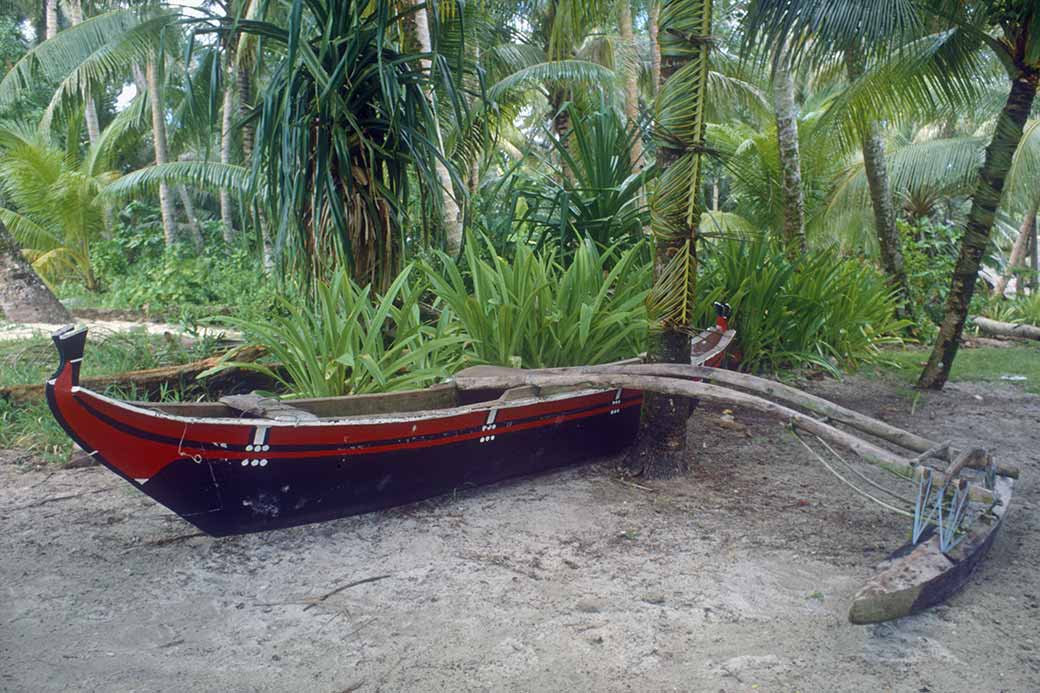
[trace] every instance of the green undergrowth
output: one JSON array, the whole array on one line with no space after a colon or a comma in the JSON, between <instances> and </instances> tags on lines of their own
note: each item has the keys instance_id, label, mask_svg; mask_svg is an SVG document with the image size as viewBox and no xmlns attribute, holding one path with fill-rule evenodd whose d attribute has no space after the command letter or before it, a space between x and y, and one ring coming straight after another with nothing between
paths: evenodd
<instances>
[{"instance_id":1,"label":"green undergrowth","mask_svg":"<svg viewBox=\"0 0 1040 693\"><path fill-rule=\"evenodd\" d=\"M147 205L132 203L121 213L121 223L117 225L111 238L94 241L91 248L91 266L99 282L99 291L90 291L71 279L56 287L59 298L71 308L129 311L162 320L192 322L220 314L230 314L242 317L261 317L269 312L278 294L278 284L260 270L254 240L244 237L230 246L222 240L222 226L217 222L203 222L204 248L200 253L186 244L165 247L157 210Z\"/></svg>"},{"instance_id":2,"label":"green undergrowth","mask_svg":"<svg viewBox=\"0 0 1040 693\"><path fill-rule=\"evenodd\" d=\"M82 371L83 377L109 375L128 371L184 364L207 357L217 348L213 340L199 339L186 346L178 339L160 335L149 335L140 331L108 335L103 338L89 338ZM17 405L0 396L0 449L15 448L25 450L46 461L64 463L72 452L73 444L53 418L45 401L41 400ZM39 336L22 340L0 341L0 388L19 385L42 384L53 374L57 365L57 355L50 337ZM141 393L110 388L106 394L128 399L143 399ZM181 394L173 390L161 393L161 400L177 400Z\"/></svg>"},{"instance_id":3,"label":"green undergrowth","mask_svg":"<svg viewBox=\"0 0 1040 693\"><path fill-rule=\"evenodd\" d=\"M1028 392L1040 394L1040 347L1026 346L1008 347L984 347L959 350L951 372L950 382L990 382L1007 383L1023 387ZM921 348L885 352L890 365L885 369L896 374L898 378L910 383L915 382L928 358L929 351Z\"/></svg>"}]
</instances>

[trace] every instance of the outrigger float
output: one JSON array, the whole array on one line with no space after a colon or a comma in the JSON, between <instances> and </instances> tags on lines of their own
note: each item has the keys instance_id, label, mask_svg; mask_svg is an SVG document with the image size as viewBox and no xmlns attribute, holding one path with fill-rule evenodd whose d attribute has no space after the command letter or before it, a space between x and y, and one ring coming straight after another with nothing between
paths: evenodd
<instances>
[{"instance_id":1,"label":"outrigger float","mask_svg":"<svg viewBox=\"0 0 1040 693\"><path fill-rule=\"evenodd\" d=\"M911 614L938 603L963 586L990 547L1010 505L1017 469L996 464L983 449L960 452L780 383L720 368L735 333L727 328L728 307L721 306L717 326L694 339L691 365L630 362L584 367L532 370L480 366L463 370L447 383L416 391L282 402L253 395L224 397L217 403L145 403L120 401L78 386L87 331L68 327L53 335L61 363L47 386L47 400L56 419L75 442L99 462L207 534L218 536L275 529L377 510L518 476L535 474L616 453L635 440L645 391L755 410L778 417L795 431L810 435L839 459L834 447L844 448L906 480L917 490L915 499L896 493L848 467L876 490L865 492L839 474L841 480L882 505L914 517L910 542L887 559L854 599L849 618L856 623L877 622ZM894 495L902 510L870 494ZM914 458L892 451L893 447L918 453ZM875 442L851 433L847 428L870 436Z\"/></svg>"}]
</instances>

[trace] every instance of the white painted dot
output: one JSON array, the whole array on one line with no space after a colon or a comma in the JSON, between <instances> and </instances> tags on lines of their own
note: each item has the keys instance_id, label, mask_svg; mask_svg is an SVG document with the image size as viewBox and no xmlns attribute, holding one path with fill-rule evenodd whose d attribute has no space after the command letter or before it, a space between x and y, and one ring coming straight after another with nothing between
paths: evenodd
<instances>
[{"instance_id":1,"label":"white painted dot","mask_svg":"<svg viewBox=\"0 0 1040 693\"><path fill-rule=\"evenodd\" d=\"M267 451L269 451L270 447L269 445L265 444L264 444L261 449L266 452Z\"/></svg>"},{"instance_id":2,"label":"white painted dot","mask_svg":"<svg viewBox=\"0 0 1040 693\"><path fill-rule=\"evenodd\" d=\"M251 460L251 465L254 466L254 467L259 465L259 461L258 459L255 459Z\"/></svg>"},{"instance_id":3,"label":"white painted dot","mask_svg":"<svg viewBox=\"0 0 1040 693\"><path fill-rule=\"evenodd\" d=\"M254 450L254 446L252 444L248 444L246 447L246 451L250 451L250 452Z\"/></svg>"},{"instance_id":4,"label":"white painted dot","mask_svg":"<svg viewBox=\"0 0 1040 693\"><path fill-rule=\"evenodd\" d=\"M248 466L249 464L249 459L243 459L241 463L242 466Z\"/></svg>"},{"instance_id":5,"label":"white painted dot","mask_svg":"<svg viewBox=\"0 0 1040 693\"><path fill-rule=\"evenodd\" d=\"M268 463L268 459L265 458L260 460L260 466L266 466Z\"/></svg>"}]
</instances>

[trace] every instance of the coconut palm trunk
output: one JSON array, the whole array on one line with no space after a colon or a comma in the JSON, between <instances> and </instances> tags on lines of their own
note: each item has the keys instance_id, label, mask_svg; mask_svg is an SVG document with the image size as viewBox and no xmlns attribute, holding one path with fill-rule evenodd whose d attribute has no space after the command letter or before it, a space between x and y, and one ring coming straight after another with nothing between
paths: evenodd
<instances>
[{"instance_id":1,"label":"coconut palm trunk","mask_svg":"<svg viewBox=\"0 0 1040 693\"><path fill-rule=\"evenodd\" d=\"M39 277L24 257L19 246L0 221L0 315L14 322L37 322L59 324L71 322L70 314Z\"/></svg>"},{"instance_id":2,"label":"coconut palm trunk","mask_svg":"<svg viewBox=\"0 0 1040 693\"><path fill-rule=\"evenodd\" d=\"M656 95L661 79L661 55L660 46L658 41L660 8L660 4L659 0L651 0L649 8L648 25L648 30L650 42L651 68L651 75L652 93Z\"/></svg>"},{"instance_id":3,"label":"coconut palm trunk","mask_svg":"<svg viewBox=\"0 0 1040 693\"><path fill-rule=\"evenodd\" d=\"M240 118L245 119L249 114L253 100L253 85L251 68L241 60L237 70L238 105ZM243 122L240 132L244 159L247 161L251 159L255 140L255 126L250 122Z\"/></svg>"},{"instance_id":4,"label":"coconut palm trunk","mask_svg":"<svg viewBox=\"0 0 1040 693\"><path fill-rule=\"evenodd\" d=\"M146 63L145 78L150 100L155 161L156 165L168 164L168 150L164 110L155 60L151 59ZM174 201L168 184L164 181L159 183L159 191L160 209L166 245L170 248L176 241L176 233L174 223Z\"/></svg>"},{"instance_id":5,"label":"coconut palm trunk","mask_svg":"<svg viewBox=\"0 0 1040 693\"><path fill-rule=\"evenodd\" d=\"M947 381L960 342L978 275L980 264L989 242L996 211L999 205L1006 177L1011 166L1013 156L1022 138L1023 129L1036 95L1040 70L1026 68L1019 70L1012 80L1012 85L1005 105L998 118L993 136L986 150L984 161L972 198L971 208L955 266L945 307L945 315L929 360L917 383L920 388L941 389Z\"/></svg>"},{"instance_id":6,"label":"coconut palm trunk","mask_svg":"<svg viewBox=\"0 0 1040 693\"><path fill-rule=\"evenodd\" d=\"M444 231L446 250L451 256L457 256L461 250L463 230L460 208L456 200L451 174L443 161L438 157L434 163L435 172L438 179L441 205L441 225ZM422 53L432 55L432 41L429 28L429 17L425 0L417 0L415 4L414 27L417 43ZM435 143L441 155L444 156L444 148L439 126L436 126ZM422 59L421 63L424 71L429 73L432 66L430 59ZM435 94L431 86L427 93L436 113Z\"/></svg>"},{"instance_id":7,"label":"coconut palm trunk","mask_svg":"<svg viewBox=\"0 0 1040 693\"><path fill-rule=\"evenodd\" d=\"M805 209L801 177L797 112L793 81L786 51L777 56L773 81L773 92L781 177L781 199L783 214L782 235L789 254L794 257L806 252L805 220Z\"/></svg>"},{"instance_id":8,"label":"coconut palm trunk","mask_svg":"<svg viewBox=\"0 0 1040 693\"><path fill-rule=\"evenodd\" d=\"M883 143L880 134L880 128L876 122L871 122L860 131L865 174L869 188L882 264L890 284L899 294L899 304L900 317L912 319L914 313L908 277L905 267L896 219L896 211L890 187ZM862 76L864 71L863 57L859 54L847 49L845 56L847 71L850 82L854 82Z\"/></svg>"},{"instance_id":9,"label":"coconut palm trunk","mask_svg":"<svg viewBox=\"0 0 1040 693\"><path fill-rule=\"evenodd\" d=\"M194 205L186 185L178 185L177 188L178 195L182 203L187 220L187 227L194 245L197 251L201 251L204 246L204 240Z\"/></svg>"},{"instance_id":10,"label":"coconut palm trunk","mask_svg":"<svg viewBox=\"0 0 1040 693\"><path fill-rule=\"evenodd\" d=\"M705 133L705 99L708 75L712 9L712 0L666 0L662 7L659 38L662 56L662 84L655 102L655 134L660 177L650 202L655 249L652 311L660 326L652 333L647 358L652 362L689 363L691 320L697 269L696 246L700 216L698 194ZM644 417L636 444L628 454L627 465L634 472L650 478L667 478L687 471L686 425L690 410L688 399L647 394L644 406Z\"/></svg>"},{"instance_id":11,"label":"coconut palm trunk","mask_svg":"<svg viewBox=\"0 0 1040 693\"><path fill-rule=\"evenodd\" d=\"M1008 259L1005 271L997 280L994 287L994 294L999 297L1003 297L1015 268L1021 267L1025 262L1031 239L1035 231L1037 214L1040 213L1040 196L1037 196L1030 205L1024 217L1017 236ZM1018 293L1021 293L1023 283L1021 279L1017 284Z\"/></svg>"},{"instance_id":12,"label":"coconut palm trunk","mask_svg":"<svg viewBox=\"0 0 1040 693\"><path fill-rule=\"evenodd\" d=\"M232 138L231 134L234 103L234 90L230 84L225 87L222 107L220 160L222 164L227 165L231 163ZM220 212L223 227L224 241L230 245L235 239L235 231L233 221L233 208L230 193L225 189L221 189L219 194Z\"/></svg>"},{"instance_id":13,"label":"coconut palm trunk","mask_svg":"<svg viewBox=\"0 0 1040 693\"><path fill-rule=\"evenodd\" d=\"M89 142L92 146L96 144L100 138L100 126L95 102L89 89L85 89L83 94L84 104L84 118L87 129ZM83 22L83 13L81 0L71 0L67 5L69 12L69 19L72 26L76 26Z\"/></svg>"},{"instance_id":14,"label":"coconut palm trunk","mask_svg":"<svg viewBox=\"0 0 1040 693\"><path fill-rule=\"evenodd\" d=\"M633 29L632 14L630 0L620 0L620 33L622 41L630 55L625 68L625 113L629 128L635 127L639 121L638 67L636 57L636 47ZM638 171L642 166L643 147L641 136L635 136L632 141L630 152L630 158L633 170Z\"/></svg>"},{"instance_id":15,"label":"coconut palm trunk","mask_svg":"<svg viewBox=\"0 0 1040 693\"><path fill-rule=\"evenodd\" d=\"M45 0L45 38L49 40L55 37L58 32L58 0Z\"/></svg>"}]
</instances>

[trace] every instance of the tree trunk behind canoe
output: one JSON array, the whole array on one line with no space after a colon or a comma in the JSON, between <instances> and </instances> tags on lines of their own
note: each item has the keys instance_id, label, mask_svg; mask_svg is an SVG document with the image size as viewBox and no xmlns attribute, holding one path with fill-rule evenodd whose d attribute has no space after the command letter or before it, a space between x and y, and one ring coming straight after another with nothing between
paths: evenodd
<instances>
[{"instance_id":1,"label":"tree trunk behind canoe","mask_svg":"<svg viewBox=\"0 0 1040 693\"><path fill-rule=\"evenodd\" d=\"M49 40L55 37L58 32L58 0L45 0L45 39Z\"/></svg>"},{"instance_id":2,"label":"tree trunk behind canoe","mask_svg":"<svg viewBox=\"0 0 1040 693\"><path fill-rule=\"evenodd\" d=\"M439 183L438 192L441 203L441 226L445 235L446 251L453 257L457 256L461 250L463 230L460 208L456 200L452 177L447 167L439 157L434 162L435 172ZM429 17L425 0L415 0L416 9L412 24L415 34L416 41L422 53L432 54L432 42L429 26ZM439 126L435 126L435 144L442 156L445 154ZM420 61L424 72L429 73L432 67L430 59L425 58ZM431 85L427 92L427 96L434 108L436 96Z\"/></svg>"},{"instance_id":3,"label":"tree trunk behind canoe","mask_svg":"<svg viewBox=\"0 0 1040 693\"><path fill-rule=\"evenodd\" d=\"M794 85L787 56L783 54L777 58L773 80L773 92L781 177L781 198L783 214L783 239L789 255L796 257L806 251L805 223L805 212L801 178L797 110L794 91Z\"/></svg>"},{"instance_id":4,"label":"tree trunk behind canoe","mask_svg":"<svg viewBox=\"0 0 1040 693\"><path fill-rule=\"evenodd\" d=\"M661 78L661 56L660 47L658 42L660 7L660 0L651 0L649 10L648 27L650 42L651 68L651 93L655 96L658 90Z\"/></svg>"},{"instance_id":5,"label":"tree trunk behind canoe","mask_svg":"<svg viewBox=\"0 0 1040 693\"><path fill-rule=\"evenodd\" d=\"M896 223L896 211L890 187L883 143L878 124L872 121L860 132L865 174L868 182L882 264L888 278L889 285L898 292L897 307L900 317L912 319L914 312L908 276L905 268L898 229ZM863 74L863 58L849 50L845 55L847 70L850 82L857 81Z\"/></svg>"},{"instance_id":6,"label":"tree trunk behind canoe","mask_svg":"<svg viewBox=\"0 0 1040 693\"><path fill-rule=\"evenodd\" d=\"M654 271L656 283L659 287L667 269L675 263L685 263L683 285L669 288L683 293L673 314L660 316L660 329L651 333L647 361L690 364L690 322L697 270L696 244L700 214L697 192L700 186L700 167L705 135L704 103L707 87L712 7L710 0L670 0L661 13L664 19L658 37L661 44L663 82L655 101L657 166L661 174L650 203L652 229L655 241ZM649 478L668 478L687 471L686 431L691 402L687 398L673 393L657 394L647 393L643 407L644 414L637 440L627 456L626 464L630 470Z\"/></svg>"},{"instance_id":7,"label":"tree trunk behind canoe","mask_svg":"<svg viewBox=\"0 0 1040 693\"><path fill-rule=\"evenodd\" d=\"M185 185L181 184L176 187L183 206L187 220L187 227L190 233L191 239L197 251L201 252L204 245L204 240L197 216L194 204Z\"/></svg>"},{"instance_id":8,"label":"tree trunk behind canoe","mask_svg":"<svg viewBox=\"0 0 1040 693\"><path fill-rule=\"evenodd\" d=\"M100 137L100 126L95 101L89 89L85 88L83 93L84 105L84 118L88 134L88 141L92 146L96 145ZM83 22L84 17L81 0L70 0L66 5L69 15L70 25L76 26Z\"/></svg>"},{"instance_id":9,"label":"tree trunk behind canoe","mask_svg":"<svg viewBox=\"0 0 1040 693\"><path fill-rule=\"evenodd\" d=\"M231 162L231 126L234 115L235 101L235 87L232 81L233 69L230 60L225 72L227 78L224 88L224 104L220 110L220 163L227 165ZM231 192L226 188L220 188L220 220L224 225L224 241L230 245L235 239L235 233L234 210L231 204ZM233 50L229 48L229 53Z\"/></svg>"},{"instance_id":10,"label":"tree trunk behind canoe","mask_svg":"<svg viewBox=\"0 0 1040 693\"><path fill-rule=\"evenodd\" d=\"M1002 299L1015 269L1021 267L1025 261L1032 234L1036 227L1036 218L1040 208L1040 196L1036 197L1030 205L1024 217L1018 234L1011 250L1005 270L997 280L994 287L994 294ZM1023 282L1021 279L1016 283L1020 294Z\"/></svg>"},{"instance_id":11,"label":"tree trunk behind canoe","mask_svg":"<svg viewBox=\"0 0 1040 693\"><path fill-rule=\"evenodd\" d=\"M630 0L621 0L619 9L620 15L620 33L622 41L630 55L625 67L625 100L624 105L628 128L633 128L638 125L639 117L638 66L636 60L636 46L634 37L632 16ZM637 135L633 139L629 154L633 171L639 170L642 165L643 148L641 135Z\"/></svg>"},{"instance_id":12,"label":"tree trunk behind canoe","mask_svg":"<svg viewBox=\"0 0 1040 693\"><path fill-rule=\"evenodd\" d=\"M237 71L237 82L239 115L243 120L240 131L244 160L248 162L251 159L255 140L255 125L251 122L244 122L249 114L252 107L253 95L253 87L252 74L249 65L240 60Z\"/></svg>"},{"instance_id":13,"label":"tree trunk behind canoe","mask_svg":"<svg viewBox=\"0 0 1040 693\"><path fill-rule=\"evenodd\" d=\"M71 322L72 318L66 309L39 277L22 254L20 247L0 221L0 316L15 322L38 322L60 324Z\"/></svg>"},{"instance_id":14,"label":"tree trunk behind canoe","mask_svg":"<svg viewBox=\"0 0 1040 693\"><path fill-rule=\"evenodd\" d=\"M168 164L168 151L166 127L164 116L165 111L154 57L146 63L145 74L151 109L153 143L156 165ZM159 186L160 209L166 246L170 247L175 243L177 235L174 224L174 201L168 183L160 181Z\"/></svg>"},{"instance_id":15,"label":"tree trunk behind canoe","mask_svg":"<svg viewBox=\"0 0 1040 693\"><path fill-rule=\"evenodd\" d=\"M982 258L988 246L994 220L1014 153L1021 141L1025 121L1028 117L1037 91L1038 73L1034 71L1023 71L1014 79L1005 105L999 117L990 143L986 150L985 158L973 196L968 222L961 241L959 254L952 276L950 288L945 306L945 315L929 360L917 383L918 388L941 389L945 384L956 356L973 295Z\"/></svg>"}]
</instances>

